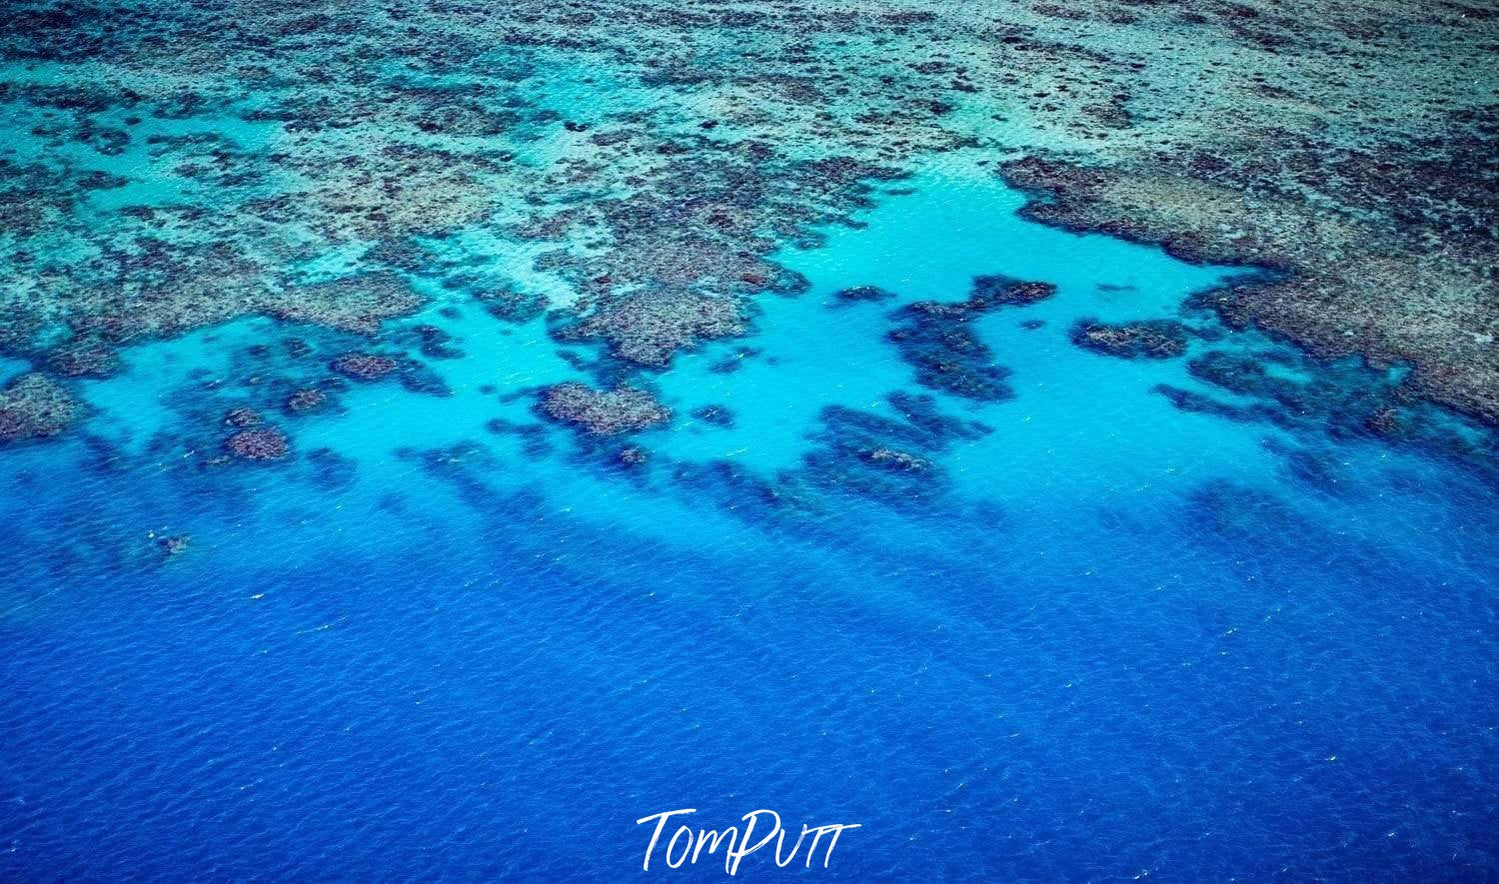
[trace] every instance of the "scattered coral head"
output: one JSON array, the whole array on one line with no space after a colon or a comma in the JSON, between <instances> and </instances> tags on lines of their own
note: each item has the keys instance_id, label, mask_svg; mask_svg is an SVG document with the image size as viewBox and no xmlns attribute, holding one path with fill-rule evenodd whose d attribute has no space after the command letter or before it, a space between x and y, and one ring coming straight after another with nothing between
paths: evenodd
<instances>
[{"instance_id":1,"label":"scattered coral head","mask_svg":"<svg viewBox=\"0 0 1499 884\"><path fill-rule=\"evenodd\" d=\"M236 458L253 461L269 461L284 459L290 451L289 439L276 427L264 427L264 428L240 430L227 438L224 444L225 450Z\"/></svg>"},{"instance_id":2,"label":"scattered coral head","mask_svg":"<svg viewBox=\"0 0 1499 884\"><path fill-rule=\"evenodd\" d=\"M623 385L611 391L600 391L578 382L565 382L546 388L542 393L540 405L544 414L553 419L579 428L594 436L608 436L640 431L668 423L673 413L646 391Z\"/></svg>"}]
</instances>

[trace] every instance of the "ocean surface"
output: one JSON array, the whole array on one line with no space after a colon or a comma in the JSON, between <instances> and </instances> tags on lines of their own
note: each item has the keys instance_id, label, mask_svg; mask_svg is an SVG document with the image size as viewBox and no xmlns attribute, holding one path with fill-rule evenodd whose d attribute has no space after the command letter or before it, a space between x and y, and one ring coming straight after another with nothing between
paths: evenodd
<instances>
[{"instance_id":1,"label":"ocean surface","mask_svg":"<svg viewBox=\"0 0 1499 884\"><path fill-rule=\"evenodd\" d=\"M436 325L464 357L425 361L450 396L384 384L351 387L340 411L298 424L288 462L205 471L182 467L193 447L159 440L217 401L218 383L309 328L258 317L125 349L123 373L78 384L92 412L83 431L0 454L0 879L717 879L722 860L643 871L651 813L696 807L695 823L719 829L758 807L777 810L787 826L851 823L826 867L776 869L766 850L745 859L739 876L931 879L1493 878L1499 866L1499 633L1495 606L1499 500L1480 469L1447 451L1177 408L1158 384L1250 403L1207 384L1181 360L1115 359L1072 344L1071 324L1173 315L1186 298L1247 269L1187 265L1153 248L1031 224L977 150L935 157L817 245L775 256L812 282L804 294L759 296L747 336L701 344L651 381L675 421L633 438L651 455L644 470L626 470L565 427L538 421L527 389L589 377L577 348L550 339L545 318L507 324L461 294L436 291L430 308L392 326ZM968 324L1009 373L1012 398L984 403L921 387L890 336L902 304L962 300L988 274L1056 284L1053 298L984 312ZM863 414L914 427L926 413L956 421L917 439L920 479L841 467L840 435ZM1189 352L1292 353L1252 331L1223 331ZM844 303L836 291L878 285L893 301ZM1267 370L1296 383L1311 369L1290 355ZM1378 385L1378 373L1350 363L1335 379ZM159 539L191 536L186 553L164 558ZM732 424L693 414L710 404L727 408ZM460 262L474 243L439 242ZM781 499L787 487L805 488L805 507Z\"/></svg>"}]
</instances>

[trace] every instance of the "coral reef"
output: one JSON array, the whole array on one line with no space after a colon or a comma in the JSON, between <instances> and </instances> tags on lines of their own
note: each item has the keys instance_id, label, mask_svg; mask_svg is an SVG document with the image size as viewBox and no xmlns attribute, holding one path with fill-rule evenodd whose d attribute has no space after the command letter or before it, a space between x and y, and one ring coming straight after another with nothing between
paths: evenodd
<instances>
[{"instance_id":1,"label":"coral reef","mask_svg":"<svg viewBox=\"0 0 1499 884\"><path fill-rule=\"evenodd\" d=\"M359 383L375 383L390 378L397 378L404 387L412 392L438 396L451 396L451 391L439 376L424 364L416 360L405 357L358 351L353 351L341 354L329 363L329 368L341 375Z\"/></svg>"},{"instance_id":2,"label":"coral reef","mask_svg":"<svg viewBox=\"0 0 1499 884\"><path fill-rule=\"evenodd\" d=\"M1379 371L1356 357L1330 363L1287 347L1253 350L1208 350L1187 362L1191 374L1210 388L1233 394L1226 399L1216 395L1164 384L1155 388L1179 409L1244 422L1259 422L1339 440L1380 439L1412 445L1432 454L1461 461L1469 473L1499 483L1499 440L1472 419L1433 404L1412 388L1410 371ZM1302 476L1307 475L1306 465L1288 456L1288 465Z\"/></svg>"},{"instance_id":3,"label":"coral reef","mask_svg":"<svg viewBox=\"0 0 1499 884\"><path fill-rule=\"evenodd\" d=\"M982 305L983 310L1001 306L1027 306L1050 298L1056 293L1056 286L1050 283L1022 281L999 275L985 275L974 278L969 304L977 306Z\"/></svg>"},{"instance_id":4,"label":"coral reef","mask_svg":"<svg viewBox=\"0 0 1499 884\"><path fill-rule=\"evenodd\" d=\"M994 352L966 325L974 311L965 305L921 301L898 312L903 324L892 330L887 337L898 347L902 358L915 368L917 382L927 388L974 400L994 402L1011 398L1015 393L1008 383L1010 369L994 364Z\"/></svg>"},{"instance_id":5,"label":"coral reef","mask_svg":"<svg viewBox=\"0 0 1499 884\"><path fill-rule=\"evenodd\" d=\"M626 468L637 468L642 467L647 463L649 458L647 452L637 446L626 446L617 452L615 458L617 463Z\"/></svg>"},{"instance_id":6,"label":"coral reef","mask_svg":"<svg viewBox=\"0 0 1499 884\"><path fill-rule=\"evenodd\" d=\"M1015 394L1007 381L1009 370L994 363L994 354L969 325L978 316L1000 307L1030 305L1053 295L1056 287L1048 283L1022 281L1000 276L975 277L969 299L958 303L927 301L910 304L895 312L894 317L902 323L888 334L888 339L897 346L903 359L916 369L918 383L925 387L969 399L992 402L1007 400Z\"/></svg>"},{"instance_id":7,"label":"coral reef","mask_svg":"<svg viewBox=\"0 0 1499 884\"><path fill-rule=\"evenodd\" d=\"M1499 147L1499 124L1449 113L1435 135L1423 137L1417 156L1405 140L1349 147L1327 142L1325 134L1271 130L1259 138L1252 152L1213 151L1218 139L1187 152L1131 159L1112 165L1084 165L1031 157L1006 163L1002 171L1008 181L1042 196L1026 207L1026 215L1046 223L1163 244L1169 252L1191 261L1254 265L1270 271L1246 276L1194 299L1236 326L1254 325L1287 338L1327 359L1359 354L1384 365L1406 363L1414 366L1413 388L1433 400L1499 423L1499 313L1492 268L1499 264L1499 208L1495 176L1478 159Z\"/></svg>"},{"instance_id":8,"label":"coral reef","mask_svg":"<svg viewBox=\"0 0 1499 884\"><path fill-rule=\"evenodd\" d=\"M426 302L401 279L393 273L374 273L310 285L279 289L262 297L256 306L256 312L265 312L283 319L310 322L367 335L375 333L384 320L413 313Z\"/></svg>"},{"instance_id":9,"label":"coral reef","mask_svg":"<svg viewBox=\"0 0 1499 884\"><path fill-rule=\"evenodd\" d=\"M610 391L601 391L576 382L565 382L542 390L539 404L541 412L550 419L577 427L593 436L609 436L640 431L665 424L672 418L672 412L646 391L631 387L620 387Z\"/></svg>"},{"instance_id":10,"label":"coral reef","mask_svg":"<svg viewBox=\"0 0 1499 884\"><path fill-rule=\"evenodd\" d=\"M257 426L262 422L262 416L252 408L244 407L235 407L225 413L222 422L224 426L241 429Z\"/></svg>"},{"instance_id":11,"label":"coral reef","mask_svg":"<svg viewBox=\"0 0 1499 884\"><path fill-rule=\"evenodd\" d=\"M875 286L864 285L842 289L834 293L834 306L844 306L861 303L880 303L894 300L897 296L896 294Z\"/></svg>"},{"instance_id":12,"label":"coral reef","mask_svg":"<svg viewBox=\"0 0 1499 884\"><path fill-rule=\"evenodd\" d=\"M344 488L353 483L357 472L357 461L326 447L312 450L307 453L306 460L312 483L326 489Z\"/></svg>"},{"instance_id":13,"label":"coral reef","mask_svg":"<svg viewBox=\"0 0 1499 884\"><path fill-rule=\"evenodd\" d=\"M533 459L540 459L551 454L554 449L546 425L539 423L522 423L495 417L486 423L486 430L497 435L511 435L521 438L525 455Z\"/></svg>"},{"instance_id":14,"label":"coral reef","mask_svg":"<svg viewBox=\"0 0 1499 884\"><path fill-rule=\"evenodd\" d=\"M315 413L328 407L329 403L328 396L323 390L316 388L303 388L295 391L288 396L285 401L285 411L295 414Z\"/></svg>"},{"instance_id":15,"label":"coral reef","mask_svg":"<svg viewBox=\"0 0 1499 884\"><path fill-rule=\"evenodd\" d=\"M64 377L106 378L115 374L122 368L118 352L98 339L84 338L74 340L50 350L47 355L46 368L48 372Z\"/></svg>"},{"instance_id":16,"label":"coral reef","mask_svg":"<svg viewBox=\"0 0 1499 884\"><path fill-rule=\"evenodd\" d=\"M157 538L158 547L165 558L170 558L182 555L190 549L191 538L187 535L173 535Z\"/></svg>"},{"instance_id":17,"label":"coral reef","mask_svg":"<svg viewBox=\"0 0 1499 884\"><path fill-rule=\"evenodd\" d=\"M14 379L0 390L0 445L19 441L43 439L55 436L62 432L80 416L81 407L58 383L39 373L29 373Z\"/></svg>"},{"instance_id":18,"label":"coral reef","mask_svg":"<svg viewBox=\"0 0 1499 884\"><path fill-rule=\"evenodd\" d=\"M284 459L289 453L290 445L286 435L274 426L241 430L229 436L224 443L225 450L235 458L251 461L267 461Z\"/></svg>"},{"instance_id":19,"label":"coral reef","mask_svg":"<svg viewBox=\"0 0 1499 884\"><path fill-rule=\"evenodd\" d=\"M400 367L400 363L390 356L360 352L351 352L338 356L328 366L336 372L357 381L364 382L373 382L378 381L395 372Z\"/></svg>"},{"instance_id":20,"label":"coral reef","mask_svg":"<svg viewBox=\"0 0 1499 884\"><path fill-rule=\"evenodd\" d=\"M725 406L716 404L711 404L694 409L689 413L692 418L703 423L718 427L732 427L735 423L735 416L732 410Z\"/></svg>"},{"instance_id":21,"label":"coral reef","mask_svg":"<svg viewBox=\"0 0 1499 884\"><path fill-rule=\"evenodd\" d=\"M1087 317L1076 322L1069 331L1070 340L1077 346L1105 355L1128 359L1142 358L1157 359L1176 358L1186 353L1193 331L1183 323L1172 320L1146 320L1112 324Z\"/></svg>"},{"instance_id":22,"label":"coral reef","mask_svg":"<svg viewBox=\"0 0 1499 884\"><path fill-rule=\"evenodd\" d=\"M552 335L559 341L572 342L602 339L608 341L614 354L630 362L646 366L662 366L668 362L674 352L704 340L736 336L746 331L740 307L731 299L694 294L684 291L664 291L631 295L600 306L584 319L555 326Z\"/></svg>"},{"instance_id":23,"label":"coral reef","mask_svg":"<svg viewBox=\"0 0 1499 884\"><path fill-rule=\"evenodd\" d=\"M755 297L800 294L808 283L777 263L780 250L817 246L827 225L848 224L919 161L963 147L993 151L1007 180L1034 193L1027 214L1043 222L1163 244L1178 256L1269 268L1200 300L1234 323L1253 323L1331 358L1360 353L1378 365L1411 364L1410 391L1499 422L1499 350L1496 346L1494 118L1491 90L1496 17L1468 4L1365 0L1328 7L1253 0L1193 5L1095 0L1029 4L785 3L641 4L619 0L486 5L356 3L327 9L272 3L134 5L100 29L97 17L60 0L15 0L0 31L0 54L16 71L0 90L0 115L14 143L0 154L0 350L57 377L108 377L119 347L258 314L370 336L436 297L473 296L494 315L522 323L543 315L563 342L602 342L626 367L666 368L678 350L748 331ZM985 400L1005 395L1003 371L978 359L956 316L924 321L910 314L911 354L925 383ZM977 285L967 315L1046 296L1002 281L992 293ZM418 341L426 359L457 358L450 341ZM435 376L402 370L402 382L440 393ZM836 305L882 297L858 287L835 296ZM543 295L528 274L560 284Z\"/></svg>"}]
</instances>

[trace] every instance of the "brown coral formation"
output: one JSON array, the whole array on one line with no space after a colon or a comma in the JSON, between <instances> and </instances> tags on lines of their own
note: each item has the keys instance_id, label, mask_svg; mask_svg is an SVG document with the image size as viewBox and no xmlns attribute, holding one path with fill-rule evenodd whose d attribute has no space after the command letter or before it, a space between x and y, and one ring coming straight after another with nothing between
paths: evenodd
<instances>
[{"instance_id":1,"label":"brown coral formation","mask_svg":"<svg viewBox=\"0 0 1499 884\"><path fill-rule=\"evenodd\" d=\"M1420 223L1378 212L1374 181L1341 177L1332 169L1300 172L1302 180L1322 183L1335 210L1256 182L1237 182L1218 164L1187 165L1178 173L1083 167L1030 158L1006 164L1003 171L1009 182L1050 196L1028 206L1028 215L1045 222L1164 244L1169 251L1192 261L1257 264L1277 271L1246 278L1198 297L1196 303L1213 308L1234 324L1253 324L1284 335L1325 358L1362 354L1379 364L1409 363L1416 367L1410 382L1420 394L1499 423L1499 293L1491 274L1499 259L1494 241L1432 220ZM1453 194L1478 210L1479 194ZM1450 178L1466 177L1467 169L1452 168Z\"/></svg>"},{"instance_id":2,"label":"brown coral formation","mask_svg":"<svg viewBox=\"0 0 1499 884\"><path fill-rule=\"evenodd\" d=\"M605 304L579 323L558 328L554 334L561 341L608 340L614 354L633 363L649 366L665 365L677 350L689 347L701 341L738 335L746 330L739 305L728 298L701 295L679 290L636 294Z\"/></svg>"},{"instance_id":3,"label":"brown coral formation","mask_svg":"<svg viewBox=\"0 0 1499 884\"><path fill-rule=\"evenodd\" d=\"M253 461L269 461L284 459L290 451L289 439L276 427L264 427L262 428L241 430L231 435L225 440L224 447L229 454L239 459Z\"/></svg>"},{"instance_id":4,"label":"brown coral formation","mask_svg":"<svg viewBox=\"0 0 1499 884\"><path fill-rule=\"evenodd\" d=\"M544 389L540 403L541 411L551 419L577 427L594 436L609 436L639 431L666 424L671 418L672 412L644 390L623 386L610 391L601 391L576 382L567 382Z\"/></svg>"},{"instance_id":5,"label":"brown coral formation","mask_svg":"<svg viewBox=\"0 0 1499 884\"><path fill-rule=\"evenodd\" d=\"M80 414L81 407L59 384L43 375L31 372L13 380L0 391L0 445L14 442L49 438L57 435L67 428Z\"/></svg>"},{"instance_id":6,"label":"brown coral formation","mask_svg":"<svg viewBox=\"0 0 1499 884\"><path fill-rule=\"evenodd\" d=\"M357 381L364 382L375 382L383 379L397 370L400 366L397 360L389 356L360 352L351 352L340 355L331 362L329 367L336 372Z\"/></svg>"},{"instance_id":7,"label":"brown coral formation","mask_svg":"<svg viewBox=\"0 0 1499 884\"><path fill-rule=\"evenodd\" d=\"M1191 330L1183 324L1172 320L1151 320L1112 324L1092 319L1083 319L1074 324L1068 335L1074 344L1101 354L1122 358L1168 359L1180 356L1186 352L1192 335Z\"/></svg>"},{"instance_id":8,"label":"brown coral formation","mask_svg":"<svg viewBox=\"0 0 1499 884\"><path fill-rule=\"evenodd\" d=\"M408 284L395 274L382 272L343 278L319 284L285 287L264 295L256 302L255 311L268 313L283 319L308 322L367 335L375 333L384 320L413 313L423 305L424 299L411 290Z\"/></svg>"}]
</instances>

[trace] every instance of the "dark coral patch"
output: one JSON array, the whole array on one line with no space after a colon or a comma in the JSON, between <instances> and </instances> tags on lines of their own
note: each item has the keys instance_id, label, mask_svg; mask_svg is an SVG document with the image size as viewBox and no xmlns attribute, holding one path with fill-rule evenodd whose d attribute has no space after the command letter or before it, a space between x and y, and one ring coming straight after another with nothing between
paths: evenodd
<instances>
[{"instance_id":1,"label":"dark coral patch","mask_svg":"<svg viewBox=\"0 0 1499 884\"><path fill-rule=\"evenodd\" d=\"M971 294L971 303L982 303L985 309L1002 306L1028 306L1050 298L1056 293L1057 287L1050 283L1031 281L1024 281L1000 275L982 275L974 278Z\"/></svg>"},{"instance_id":2,"label":"dark coral patch","mask_svg":"<svg viewBox=\"0 0 1499 884\"><path fill-rule=\"evenodd\" d=\"M956 441L977 439L991 431L983 425L940 413L932 397L898 393L888 397L897 417L890 417L841 406L828 406L821 414L822 426L813 437L821 444L804 458L806 474L812 484L830 490L861 495L896 508L928 505L947 492L949 479L933 457Z\"/></svg>"},{"instance_id":3,"label":"dark coral patch","mask_svg":"<svg viewBox=\"0 0 1499 884\"><path fill-rule=\"evenodd\" d=\"M717 360L709 367L709 371L715 374L731 374L737 372L746 364L747 360L760 356L764 352L760 348L750 347L739 347L729 354Z\"/></svg>"},{"instance_id":4,"label":"dark coral patch","mask_svg":"<svg viewBox=\"0 0 1499 884\"><path fill-rule=\"evenodd\" d=\"M436 360L449 360L463 358L464 352L453 345L453 336L442 328L424 323L415 325L392 337L398 344L413 346L426 358Z\"/></svg>"},{"instance_id":5,"label":"dark coral patch","mask_svg":"<svg viewBox=\"0 0 1499 884\"><path fill-rule=\"evenodd\" d=\"M164 558L171 558L184 554L190 549L191 537L187 535L172 535L157 538L157 546Z\"/></svg>"},{"instance_id":6,"label":"dark coral patch","mask_svg":"<svg viewBox=\"0 0 1499 884\"><path fill-rule=\"evenodd\" d=\"M287 397L284 404L285 410L294 414L305 414L318 412L329 406L329 396L322 390L314 387L297 389Z\"/></svg>"},{"instance_id":7,"label":"dark coral patch","mask_svg":"<svg viewBox=\"0 0 1499 884\"><path fill-rule=\"evenodd\" d=\"M870 284L841 289L833 294L835 306L844 306L861 303L882 303L896 299L897 294Z\"/></svg>"},{"instance_id":8,"label":"dark coral patch","mask_svg":"<svg viewBox=\"0 0 1499 884\"><path fill-rule=\"evenodd\" d=\"M32 373L14 379L0 391L0 444L19 441L50 438L62 432L80 415L81 407L59 384L44 375Z\"/></svg>"},{"instance_id":9,"label":"dark coral patch","mask_svg":"<svg viewBox=\"0 0 1499 884\"><path fill-rule=\"evenodd\" d=\"M974 279L969 299L961 302L922 301L905 306L892 315L903 323L886 336L899 348L902 358L916 369L918 383L929 388L976 401L1002 401L1013 397L1013 390L1008 383L1009 369L995 364L993 351L979 337L970 324L980 316L998 308L1034 304L1055 294L1057 287L1049 283L1025 281L998 275L983 275Z\"/></svg>"},{"instance_id":10,"label":"dark coral patch","mask_svg":"<svg viewBox=\"0 0 1499 884\"><path fill-rule=\"evenodd\" d=\"M895 315L905 321L886 336L898 348L902 358L915 369L917 382L927 388L978 401L996 402L1013 398L1014 392L1008 381L1010 370L994 363L994 353L967 324L982 309L963 304L945 304L934 302L919 302L902 309Z\"/></svg>"},{"instance_id":11,"label":"dark coral patch","mask_svg":"<svg viewBox=\"0 0 1499 884\"><path fill-rule=\"evenodd\" d=\"M225 440L224 447L228 453L239 459L253 461L269 461L284 459L290 451L289 441L283 432L273 427L266 427L255 429L247 429L234 433Z\"/></svg>"},{"instance_id":12,"label":"dark coral patch","mask_svg":"<svg viewBox=\"0 0 1499 884\"><path fill-rule=\"evenodd\" d=\"M540 423L522 423L500 418L494 418L486 423L486 429L491 433L498 435L511 435L520 439L526 456L534 460L538 460L551 454L553 450L547 427Z\"/></svg>"},{"instance_id":13,"label":"dark coral patch","mask_svg":"<svg viewBox=\"0 0 1499 884\"><path fill-rule=\"evenodd\" d=\"M121 364L118 352L112 347L97 339L83 338L62 345L47 353L47 368L57 375L69 377L106 378L120 372Z\"/></svg>"},{"instance_id":14,"label":"dark coral patch","mask_svg":"<svg viewBox=\"0 0 1499 884\"><path fill-rule=\"evenodd\" d=\"M325 488L343 488L353 483L357 472L357 462L348 456L342 455L329 448L318 448L307 453L307 464L310 469L310 478L316 484Z\"/></svg>"},{"instance_id":15,"label":"dark coral patch","mask_svg":"<svg viewBox=\"0 0 1499 884\"><path fill-rule=\"evenodd\" d=\"M393 378L398 379L403 387L412 392L437 396L449 396L452 392L441 378L423 363L401 356L354 351L339 355L329 363L329 367L338 374L360 383L374 383Z\"/></svg>"},{"instance_id":16,"label":"dark coral patch","mask_svg":"<svg viewBox=\"0 0 1499 884\"><path fill-rule=\"evenodd\" d=\"M399 364L395 358L383 355L358 352L351 352L340 355L331 362L329 367L340 374L360 382L373 382L381 380L399 369Z\"/></svg>"},{"instance_id":17,"label":"dark coral patch","mask_svg":"<svg viewBox=\"0 0 1499 884\"><path fill-rule=\"evenodd\" d=\"M1192 335L1191 329L1182 323L1168 319L1146 320L1113 324L1086 317L1074 324L1069 332L1070 339L1077 346L1105 355L1127 359L1167 359L1181 356L1186 352Z\"/></svg>"},{"instance_id":18,"label":"dark coral patch","mask_svg":"<svg viewBox=\"0 0 1499 884\"><path fill-rule=\"evenodd\" d=\"M475 296L489 313L499 319L510 322L525 323L540 317L546 312L546 299L539 294L519 292L506 289L481 292Z\"/></svg>"},{"instance_id":19,"label":"dark coral patch","mask_svg":"<svg viewBox=\"0 0 1499 884\"><path fill-rule=\"evenodd\" d=\"M720 459L707 462L683 462L675 465L671 474L674 484L688 491L693 498L713 501L728 513L760 525L773 524L781 520L806 514L817 509L815 499L793 473L785 473L773 479L767 478L732 460Z\"/></svg>"},{"instance_id":20,"label":"dark coral patch","mask_svg":"<svg viewBox=\"0 0 1499 884\"><path fill-rule=\"evenodd\" d=\"M625 446L617 451L614 456L614 461L620 466L631 469L637 469L647 465L649 458L648 453L643 449L637 446Z\"/></svg>"},{"instance_id":21,"label":"dark coral patch","mask_svg":"<svg viewBox=\"0 0 1499 884\"><path fill-rule=\"evenodd\" d=\"M256 410L246 407L235 407L226 412L222 421L224 426L239 429L249 428L259 425L262 421L262 417Z\"/></svg>"}]
</instances>

